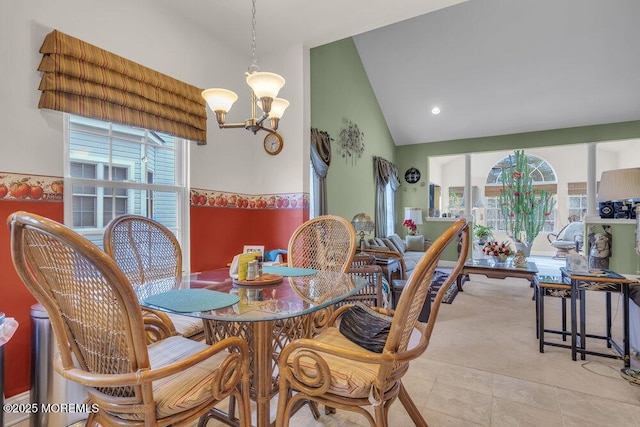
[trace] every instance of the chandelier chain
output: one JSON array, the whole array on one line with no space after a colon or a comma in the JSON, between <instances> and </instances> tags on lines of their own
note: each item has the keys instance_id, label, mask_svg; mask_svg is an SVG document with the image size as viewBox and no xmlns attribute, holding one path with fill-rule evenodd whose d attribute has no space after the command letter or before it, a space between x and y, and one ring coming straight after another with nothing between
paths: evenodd
<instances>
[{"instance_id":1,"label":"chandelier chain","mask_svg":"<svg viewBox=\"0 0 640 427\"><path fill-rule=\"evenodd\" d=\"M252 0L252 63L249 68L249 72L259 71L257 64L256 49L256 0Z\"/></svg>"}]
</instances>

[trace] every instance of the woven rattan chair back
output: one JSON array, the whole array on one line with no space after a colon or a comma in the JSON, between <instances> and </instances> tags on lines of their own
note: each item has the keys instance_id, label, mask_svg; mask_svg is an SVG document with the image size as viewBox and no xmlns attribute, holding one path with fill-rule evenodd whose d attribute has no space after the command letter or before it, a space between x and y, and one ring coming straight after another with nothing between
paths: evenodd
<instances>
[{"instance_id":1,"label":"woven rattan chair back","mask_svg":"<svg viewBox=\"0 0 640 427\"><path fill-rule=\"evenodd\" d=\"M180 246L174 234L164 225L154 220L141 216L128 214L116 217L107 225L104 236L104 244L105 252L113 258L118 266L125 274L134 288L143 283L162 279L165 287L170 291L175 285L175 281L180 280L182 273L182 254ZM156 325L167 328L162 335L169 335L178 333L186 337L198 340L204 336L204 330L202 322L196 319L174 314L169 314L147 308L143 308L143 312L149 343L156 341L158 337Z\"/></svg>"},{"instance_id":2,"label":"woven rattan chair back","mask_svg":"<svg viewBox=\"0 0 640 427\"><path fill-rule=\"evenodd\" d=\"M149 363L141 313L136 296L127 279L109 256L77 233L60 224L45 218L19 211L10 217L9 224L12 230L12 254L14 265L23 282L49 314L51 323L58 345L63 367L73 367L72 353L81 369L94 373L105 374L124 374L147 368ZM140 387L105 387L98 390L108 395L142 400ZM147 384L145 392L150 392L150 384Z\"/></svg>"},{"instance_id":3,"label":"woven rattan chair back","mask_svg":"<svg viewBox=\"0 0 640 427\"><path fill-rule=\"evenodd\" d=\"M172 277L180 277L182 273L182 254L180 246L175 236L167 227L152 219L136 215L122 215L113 219L107 226L104 237L104 244L105 252L111 256L133 285L141 284L150 281Z\"/></svg>"},{"instance_id":4,"label":"woven rattan chair back","mask_svg":"<svg viewBox=\"0 0 640 427\"><path fill-rule=\"evenodd\" d=\"M288 266L293 267L310 268L314 269L335 271L344 273L349 269L355 253L356 243L356 236L354 228L348 220L338 216L327 215L314 218L304 223L296 229L289 241L288 250Z\"/></svg>"},{"instance_id":5,"label":"woven rattan chair back","mask_svg":"<svg viewBox=\"0 0 640 427\"><path fill-rule=\"evenodd\" d=\"M389 334L384 350L396 352L406 350L415 324L427 297L431 292L432 279L439 261L446 247L453 242L460 245L460 250L456 264L448 278L435 295L427 324L426 337L429 339L435 323L442 300L447 290L456 279L466 260L470 243L469 236L469 228L466 220L460 219L448 228L431 246L417 264L404 287L396 308Z\"/></svg>"}]
</instances>

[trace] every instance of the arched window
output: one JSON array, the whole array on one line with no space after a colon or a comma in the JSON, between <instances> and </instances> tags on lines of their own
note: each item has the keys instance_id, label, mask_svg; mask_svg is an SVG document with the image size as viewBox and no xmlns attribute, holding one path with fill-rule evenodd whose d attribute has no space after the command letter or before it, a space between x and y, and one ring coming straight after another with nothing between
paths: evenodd
<instances>
[{"instance_id":1,"label":"arched window","mask_svg":"<svg viewBox=\"0 0 640 427\"><path fill-rule=\"evenodd\" d=\"M552 167L544 160L534 155L526 154L527 160L532 172L531 173L531 177L534 183L557 183L556 175ZM494 165L488 175L486 182L487 185L498 184L502 184L502 170L512 168L513 156L508 156Z\"/></svg>"},{"instance_id":2,"label":"arched window","mask_svg":"<svg viewBox=\"0 0 640 427\"><path fill-rule=\"evenodd\" d=\"M502 184L502 171L506 169L510 169L514 160L513 156L508 156L496 163L489 172L486 181L485 193L486 201L486 213L487 225L495 230L505 231L505 222L503 218L499 204L498 197ZM529 154L525 154L531 170L531 178L536 189L545 189L555 195L557 192L557 181L555 172L552 166L546 161L534 155ZM553 232L555 228L556 214L556 209L554 209L543 227L543 232Z\"/></svg>"}]
</instances>

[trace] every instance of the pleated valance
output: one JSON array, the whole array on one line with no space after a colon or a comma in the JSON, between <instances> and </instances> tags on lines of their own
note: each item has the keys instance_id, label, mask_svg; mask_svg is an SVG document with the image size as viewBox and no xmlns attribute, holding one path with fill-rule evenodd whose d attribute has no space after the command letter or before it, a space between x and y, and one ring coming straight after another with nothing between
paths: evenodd
<instances>
[{"instance_id":1,"label":"pleated valance","mask_svg":"<svg viewBox=\"0 0 640 427\"><path fill-rule=\"evenodd\" d=\"M545 190L550 193L555 195L557 192L557 184L544 184L534 184L533 187L536 194L540 192L541 190ZM502 188L502 185L498 185L492 186L486 185L484 195L487 197L498 197Z\"/></svg>"},{"instance_id":2,"label":"pleated valance","mask_svg":"<svg viewBox=\"0 0 640 427\"><path fill-rule=\"evenodd\" d=\"M55 30L46 36L40 51L44 55L38 68L43 74L39 88L42 92L38 107L154 130L206 144L206 104L201 95L202 90L65 34Z\"/></svg>"},{"instance_id":3,"label":"pleated valance","mask_svg":"<svg viewBox=\"0 0 640 427\"><path fill-rule=\"evenodd\" d=\"M586 195L587 193L587 183L585 182L570 182L566 185L568 185L568 194L571 195Z\"/></svg>"}]
</instances>

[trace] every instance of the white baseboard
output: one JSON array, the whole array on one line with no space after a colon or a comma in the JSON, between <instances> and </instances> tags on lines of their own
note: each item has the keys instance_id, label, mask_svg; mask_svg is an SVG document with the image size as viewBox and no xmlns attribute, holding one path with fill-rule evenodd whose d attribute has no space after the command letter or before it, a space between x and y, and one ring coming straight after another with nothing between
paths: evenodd
<instances>
[{"instance_id":1,"label":"white baseboard","mask_svg":"<svg viewBox=\"0 0 640 427\"><path fill-rule=\"evenodd\" d=\"M29 413L4 413L4 426L7 427L13 426L23 421L29 421ZM23 404L25 405L30 403L30 391L26 391L22 393L5 399L5 404L13 404L18 405Z\"/></svg>"}]
</instances>

